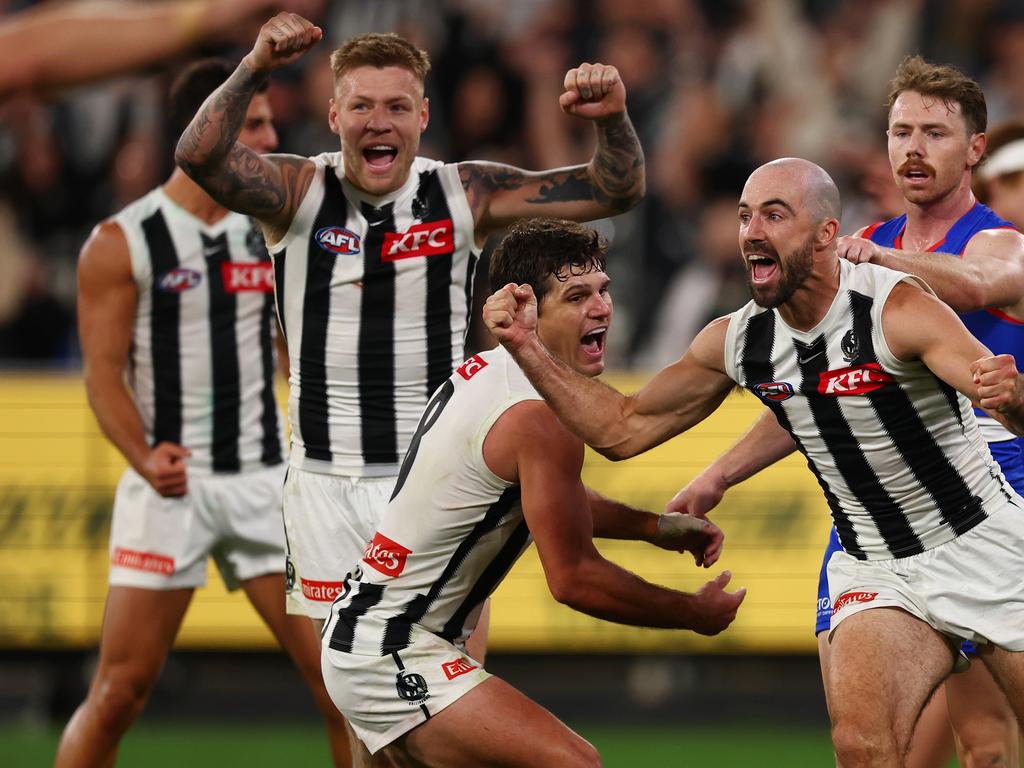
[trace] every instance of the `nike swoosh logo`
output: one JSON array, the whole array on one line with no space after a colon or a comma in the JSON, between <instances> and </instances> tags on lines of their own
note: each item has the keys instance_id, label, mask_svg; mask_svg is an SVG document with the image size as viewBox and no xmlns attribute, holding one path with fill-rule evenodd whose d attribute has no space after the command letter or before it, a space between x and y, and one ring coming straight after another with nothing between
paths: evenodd
<instances>
[{"instance_id":1,"label":"nike swoosh logo","mask_svg":"<svg viewBox=\"0 0 1024 768\"><path fill-rule=\"evenodd\" d=\"M203 254L204 258L209 258L220 255L224 252L222 250L219 246L212 247L203 247Z\"/></svg>"},{"instance_id":2,"label":"nike swoosh logo","mask_svg":"<svg viewBox=\"0 0 1024 768\"><path fill-rule=\"evenodd\" d=\"M809 362L822 354L823 350L820 350L805 358L798 355L798 364L803 365Z\"/></svg>"}]
</instances>

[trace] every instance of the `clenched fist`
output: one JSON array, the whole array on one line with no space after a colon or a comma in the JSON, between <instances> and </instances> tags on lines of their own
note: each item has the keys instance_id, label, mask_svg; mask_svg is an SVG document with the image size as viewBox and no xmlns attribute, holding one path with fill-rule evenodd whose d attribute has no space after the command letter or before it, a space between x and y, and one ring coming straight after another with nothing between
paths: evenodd
<instances>
[{"instance_id":1,"label":"clenched fist","mask_svg":"<svg viewBox=\"0 0 1024 768\"><path fill-rule=\"evenodd\" d=\"M509 283L487 298L483 310L483 319L486 326L496 340L508 349L513 350L524 344L529 337L536 334L537 324L537 300L532 288L529 284L518 285Z\"/></svg>"},{"instance_id":2,"label":"clenched fist","mask_svg":"<svg viewBox=\"0 0 1024 768\"><path fill-rule=\"evenodd\" d=\"M626 106L626 92L617 69L611 65L582 63L577 67L569 70L564 77L564 93L560 96L559 103L564 112L587 119L598 120L625 112Z\"/></svg>"},{"instance_id":3,"label":"clenched fist","mask_svg":"<svg viewBox=\"0 0 1024 768\"><path fill-rule=\"evenodd\" d=\"M270 71L291 63L299 58L323 37L322 30L298 14L283 12L273 17L263 25L252 50L245 58L249 65L254 71Z\"/></svg>"}]
</instances>

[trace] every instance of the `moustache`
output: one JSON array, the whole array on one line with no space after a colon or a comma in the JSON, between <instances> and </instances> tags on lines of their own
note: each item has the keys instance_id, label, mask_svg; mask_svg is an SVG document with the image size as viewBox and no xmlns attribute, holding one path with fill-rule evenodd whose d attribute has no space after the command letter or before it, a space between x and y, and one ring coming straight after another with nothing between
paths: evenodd
<instances>
[{"instance_id":1,"label":"moustache","mask_svg":"<svg viewBox=\"0 0 1024 768\"><path fill-rule=\"evenodd\" d=\"M766 241L760 240L748 240L744 242L742 251L745 256L753 253L760 254L771 257L778 260L778 256L776 250Z\"/></svg>"},{"instance_id":2,"label":"moustache","mask_svg":"<svg viewBox=\"0 0 1024 768\"><path fill-rule=\"evenodd\" d=\"M907 160L898 168L897 172L900 176L906 173L911 169L924 171L930 175L934 175L934 171L932 167L926 163L916 160Z\"/></svg>"}]
</instances>

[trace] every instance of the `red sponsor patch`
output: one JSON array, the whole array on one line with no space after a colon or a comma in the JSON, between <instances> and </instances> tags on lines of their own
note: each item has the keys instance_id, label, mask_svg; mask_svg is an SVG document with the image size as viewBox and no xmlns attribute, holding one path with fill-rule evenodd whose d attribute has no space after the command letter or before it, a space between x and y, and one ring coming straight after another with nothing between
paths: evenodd
<instances>
[{"instance_id":1,"label":"red sponsor patch","mask_svg":"<svg viewBox=\"0 0 1024 768\"><path fill-rule=\"evenodd\" d=\"M442 664L442 668L447 678L451 680L459 676L467 673L477 668L477 666L470 663L463 659L455 659L455 660Z\"/></svg>"},{"instance_id":2,"label":"red sponsor patch","mask_svg":"<svg viewBox=\"0 0 1024 768\"><path fill-rule=\"evenodd\" d=\"M454 252L454 240L453 223L451 218L439 221L426 222L412 227L404 233L386 233L382 250L382 261L391 262L408 258L421 257Z\"/></svg>"},{"instance_id":3,"label":"red sponsor patch","mask_svg":"<svg viewBox=\"0 0 1024 768\"><path fill-rule=\"evenodd\" d=\"M344 590L344 581L314 581L300 578L301 589L302 593L307 599L320 602L333 602Z\"/></svg>"},{"instance_id":4,"label":"red sponsor patch","mask_svg":"<svg viewBox=\"0 0 1024 768\"><path fill-rule=\"evenodd\" d=\"M473 355L464 362L457 370L457 371L462 378L468 381L483 368L487 366L487 362L482 359L479 355Z\"/></svg>"},{"instance_id":5,"label":"red sponsor patch","mask_svg":"<svg viewBox=\"0 0 1024 768\"><path fill-rule=\"evenodd\" d=\"M862 395L879 389L893 382L893 377L884 371L878 363L870 363L862 365L819 373L818 394L838 397L843 396Z\"/></svg>"},{"instance_id":6,"label":"red sponsor patch","mask_svg":"<svg viewBox=\"0 0 1024 768\"><path fill-rule=\"evenodd\" d=\"M878 592L864 592L858 591L856 592L847 592L842 595L834 602L832 610L833 615L847 605L855 603L864 603L873 601L877 596Z\"/></svg>"},{"instance_id":7,"label":"red sponsor patch","mask_svg":"<svg viewBox=\"0 0 1024 768\"><path fill-rule=\"evenodd\" d=\"M111 563L118 566L166 575L172 575L175 570L175 563L174 558L154 553L137 551L118 547L114 552Z\"/></svg>"},{"instance_id":8,"label":"red sponsor patch","mask_svg":"<svg viewBox=\"0 0 1024 768\"><path fill-rule=\"evenodd\" d=\"M368 543L364 551L364 561L376 570L390 577L397 577L404 569L410 550L385 536L379 532L376 532L373 539Z\"/></svg>"},{"instance_id":9,"label":"red sponsor patch","mask_svg":"<svg viewBox=\"0 0 1024 768\"><path fill-rule=\"evenodd\" d=\"M221 266L224 289L227 293L256 292L269 293L273 291L273 281L274 277L272 263L268 261L253 263L223 262Z\"/></svg>"}]
</instances>

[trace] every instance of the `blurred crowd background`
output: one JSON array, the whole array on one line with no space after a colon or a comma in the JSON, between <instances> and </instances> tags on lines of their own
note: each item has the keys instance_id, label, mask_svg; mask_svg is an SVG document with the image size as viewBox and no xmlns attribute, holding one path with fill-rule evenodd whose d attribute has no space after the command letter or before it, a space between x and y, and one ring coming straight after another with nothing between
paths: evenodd
<instances>
[{"instance_id":1,"label":"blurred crowd background","mask_svg":"<svg viewBox=\"0 0 1024 768\"><path fill-rule=\"evenodd\" d=\"M379 0L333 0L311 3L326 40L294 66L276 75L270 90L282 152L310 155L339 148L325 121L332 85L327 58L339 41L362 31L398 31L428 51L434 64L427 86L432 118L420 154L444 160L489 159L534 169L586 162L593 151L590 125L562 114L557 103L565 70L585 60L617 65L627 86L629 111L646 152L648 196L634 211L599 225L614 243L610 262L617 317L609 352L613 367L648 369L676 359L702 324L749 299L736 243L736 200L749 170L778 156L799 155L830 170L844 194L843 233L894 213L900 205L884 153L887 83L908 52L957 65L982 83L988 100L990 127L1024 112L1024 1L1018 0ZM78 251L93 225L167 178L176 137L165 130L164 99L169 82L192 57L167 62L147 72L36 99L19 95L0 104L0 366L77 368L80 361L75 323L75 267ZM240 58L252 46L258 23L198 52ZM0 0L0 14L12 14L39 3Z\"/></svg>"}]
</instances>

